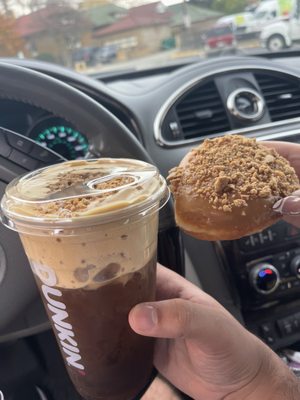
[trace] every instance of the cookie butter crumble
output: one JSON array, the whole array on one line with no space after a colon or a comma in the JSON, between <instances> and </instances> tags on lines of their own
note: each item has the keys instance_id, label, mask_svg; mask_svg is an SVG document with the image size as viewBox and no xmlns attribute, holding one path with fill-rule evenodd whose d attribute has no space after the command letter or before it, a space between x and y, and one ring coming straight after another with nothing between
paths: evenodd
<instances>
[{"instance_id":1,"label":"cookie butter crumble","mask_svg":"<svg viewBox=\"0 0 300 400\"><path fill-rule=\"evenodd\" d=\"M171 190L175 196L181 194L207 199L214 209L231 212L234 207L247 207L248 201L258 198L274 198L274 202L278 199L289 195L300 187L297 175L286 159L282 157L273 149L268 148L251 139L236 135L229 135L223 137L205 140L200 146L192 150L188 161L170 171L168 178Z\"/></svg>"},{"instance_id":2,"label":"cookie butter crumble","mask_svg":"<svg viewBox=\"0 0 300 400\"><path fill-rule=\"evenodd\" d=\"M75 217L85 210L96 200L98 201L116 193L119 187L132 183L135 180L131 177L125 176L117 177L98 183L96 181L92 189L97 190L104 190L103 193L96 194L93 192L89 195L81 197L75 197L60 201L59 200L52 203L40 206L37 207L37 211L41 214L46 215L50 215L54 214L60 217ZM104 176L98 172L76 173L68 172L59 174L57 181L50 184L46 187L51 191L63 191L79 185L84 185L88 182ZM105 190L117 188L111 191L105 192Z\"/></svg>"}]
</instances>

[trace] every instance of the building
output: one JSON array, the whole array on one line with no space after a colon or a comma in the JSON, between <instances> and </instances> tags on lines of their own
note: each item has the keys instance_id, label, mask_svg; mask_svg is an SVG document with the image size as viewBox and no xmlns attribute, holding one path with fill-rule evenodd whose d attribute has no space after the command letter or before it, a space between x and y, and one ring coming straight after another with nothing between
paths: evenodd
<instances>
[{"instance_id":1,"label":"building","mask_svg":"<svg viewBox=\"0 0 300 400\"><path fill-rule=\"evenodd\" d=\"M20 16L16 21L15 28L17 33L22 39L24 43L25 53L26 57L59 63L67 66L71 66L72 52L76 47L81 46L86 36L91 36L91 22L85 17L83 13L69 6L50 5L27 15Z\"/></svg>"},{"instance_id":2,"label":"building","mask_svg":"<svg viewBox=\"0 0 300 400\"><path fill-rule=\"evenodd\" d=\"M118 46L121 57L125 59L138 57L159 51L162 42L172 36L172 32L170 24L171 15L167 8L160 2L156 2L132 8L128 10L126 15L120 18L109 26L95 30L93 34L95 44L101 46L114 44Z\"/></svg>"},{"instance_id":3,"label":"building","mask_svg":"<svg viewBox=\"0 0 300 400\"><path fill-rule=\"evenodd\" d=\"M101 29L110 25L114 23L118 20L123 17L127 14L127 10L123 8L111 3L85 8L83 11L87 19L91 20L93 30Z\"/></svg>"},{"instance_id":4,"label":"building","mask_svg":"<svg viewBox=\"0 0 300 400\"><path fill-rule=\"evenodd\" d=\"M192 49L201 47L202 43L202 36L208 29L212 27L223 14L219 12L188 3L179 3L169 6L168 8L171 15L171 22L172 32L176 39L177 47L183 49Z\"/></svg>"}]
</instances>

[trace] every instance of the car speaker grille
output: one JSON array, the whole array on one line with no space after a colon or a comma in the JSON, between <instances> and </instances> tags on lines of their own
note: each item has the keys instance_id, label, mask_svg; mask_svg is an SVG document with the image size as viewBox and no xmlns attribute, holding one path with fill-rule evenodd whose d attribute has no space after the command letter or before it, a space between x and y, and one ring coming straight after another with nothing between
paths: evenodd
<instances>
[{"instance_id":1,"label":"car speaker grille","mask_svg":"<svg viewBox=\"0 0 300 400\"><path fill-rule=\"evenodd\" d=\"M256 73L255 76L265 100L268 111L272 122L275 122L290 119L300 117L300 83L296 80L291 79L286 77L281 74L276 75L272 75L260 73Z\"/></svg>"},{"instance_id":2,"label":"car speaker grille","mask_svg":"<svg viewBox=\"0 0 300 400\"><path fill-rule=\"evenodd\" d=\"M217 133L221 133L230 130L230 126L227 114L214 81L203 84L191 90L175 104L175 109L184 140L185 139L191 139Z\"/></svg>"}]
</instances>

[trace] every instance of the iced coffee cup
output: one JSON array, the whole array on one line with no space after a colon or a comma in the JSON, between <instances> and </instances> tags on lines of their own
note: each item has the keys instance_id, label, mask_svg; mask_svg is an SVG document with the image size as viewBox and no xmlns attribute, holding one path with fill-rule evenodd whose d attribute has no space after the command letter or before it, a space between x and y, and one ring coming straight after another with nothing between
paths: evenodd
<instances>
[{"instance_id":1,"label":"iced coffee cup","mask_svg":"<svg viewBox=\"0 0 300 400\"><path fill-rule=\"evenodd\" d=\"M55 334L70 377L81 396L86 400L132 400L148 384L153 368L153 340L133 333L128 323L128 313L133 306L141 302L154 300L158 219L158 211L168 194L167 185L154 166L140 161L125 159L101 159L95 160L66 162L33 172L15 180L8 185L1 204L3 224L19 233Z\"/></svg>"}]
</instances>

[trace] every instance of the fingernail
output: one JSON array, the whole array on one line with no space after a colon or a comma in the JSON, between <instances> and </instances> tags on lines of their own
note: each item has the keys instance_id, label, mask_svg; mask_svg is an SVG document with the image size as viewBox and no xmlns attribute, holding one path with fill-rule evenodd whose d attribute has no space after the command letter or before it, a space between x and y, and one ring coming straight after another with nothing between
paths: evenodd
<instances>
[{"instance_id":1,"label":"fingernail","mask_svg":"<svg viewBox=\"0 0 300 400\"><path fill-rule=\"evenodd\" d=\"M137 307L141 308L137 311L138 313L138 322L139 330L147 331L152 329L156 326L158 322L158 318L157 311L154 306L148 305L141 305Z\"/></svg>"},{"instance_id":2,"label":"fingernail","mask_svg":"<svg viewBox=\"0 0 300 400\"><path fill-rule=\"evenodd\" d=\"M283 215L300 215L300 197L294 196L290 196L283 199L281 199L274 204L273 209L274 211Z\"/></svg>"},{"instance_id":3,"label":"fingernail","mask_svg":"<svg viewBox=\"0 0 300 400\"><path fill-rule=\"evenodd\" d=\"M273 210L276 212L281 213L281 210L283 202L284 199L281 199L277 201L273 206Z\"/></svg>"}]
</instances>

